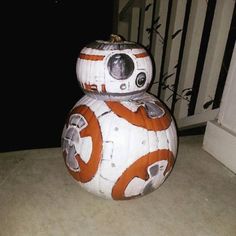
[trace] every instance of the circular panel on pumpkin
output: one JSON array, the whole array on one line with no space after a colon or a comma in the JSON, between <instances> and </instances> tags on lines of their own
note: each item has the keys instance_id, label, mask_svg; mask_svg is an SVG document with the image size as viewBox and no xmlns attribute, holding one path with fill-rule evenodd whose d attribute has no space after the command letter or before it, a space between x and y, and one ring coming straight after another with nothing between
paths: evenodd
<instances>
[{"instance_id":1,"label":"circular panel on pumpkin","mask_svg":"<svg viewBox=\"0 0 236 236\"><path fill-rule=\"evenodd\" d=\"M139 88L144 86L146 82L146 74L143 72L142 72L138 74L136 80L136 84L138 88L139 86Z\"/></svg>"},{"instance_id":2,"label":"circular panel on pumpkin","mask_svg":"<svg viewBox=\"0 0 236 236\"><path fill-rule=\"evenodd\" d=\"M110 74L112 77L118 80L123 80L129 78L132 74L134 70L134 64L132 59L127 54L121 53L119 54L115 54L109 58L107 66Z\"/></svg>"}]
</instances>

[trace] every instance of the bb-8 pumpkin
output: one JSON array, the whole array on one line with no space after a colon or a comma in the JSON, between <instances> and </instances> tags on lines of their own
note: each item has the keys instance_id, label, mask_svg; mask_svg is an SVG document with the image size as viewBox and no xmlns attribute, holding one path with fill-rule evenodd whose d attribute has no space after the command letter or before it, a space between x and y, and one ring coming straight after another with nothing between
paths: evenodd
<instances>
[{"instance_id":1,"label":"bb-8 pumpkin","mask_svg":"<svg viewBox=\"0 0 236 236\"><path fill-rule=\"evenodd\" d=\"M109 86L104 87L110 88L109 92L101 91L95 86L96 90L88 90L86 95L81 98L71 110L65 125L62 135L62 145L63 155L68 171L79 184L88 191L98 196L109 199L118 200L130 199L142 196L155 190L164 182L174 166L177 150L177 136L175 123L167 108L158 99L151 95L135 88L131 93L124 91L124 95L117 95L123 91L117 93L116 90L119 86L113 88L110 84L117 85L109 76L108 82ZM84 71L78 65L84 67L83 63L77 64L77 71ZM99 70L94 69L94 79ZM145 79L144 88L149 83ZM115 49L115 55L120 53ZM93 72L91 68L90 75L90 79ZM137 80L136 74L132 80ZM122 97L120 101L118 100L119 96ZM124 67L126 62L122 61ZM123 98L130 98L127 101ZM79 77L79 81L84 81ZM120 85L119 78L117 84ZM89 88L84 87L85 90ZM123 50L121 46L122 54Z\"/></svg>"},{"instance_id":2,"label":"bb-8 pumpkin","mask_svg":"<svg viewBox=\"0 0 236 236\"><path fill-rule=\"evenodd\" d=\"M96 99L111 100L126 100L138 97L145 93L151 82L153 70L151 58L143 46L139 45L136 43L128 41L124 41L116 36L116 41L113 37L111 41L106 41L98 40L84 47L81 51L78 58L76 66L76 73L80 84L85 93Z\"/></svg>"}]
</instances>

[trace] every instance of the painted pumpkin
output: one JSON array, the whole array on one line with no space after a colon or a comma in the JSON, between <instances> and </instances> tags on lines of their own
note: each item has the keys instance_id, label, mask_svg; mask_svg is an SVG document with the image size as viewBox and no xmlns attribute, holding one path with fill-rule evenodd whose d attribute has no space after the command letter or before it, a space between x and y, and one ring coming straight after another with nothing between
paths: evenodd
<instances>
[{"instance_id":1,"label":"painted pumpkin","mask_svg":"<svg viewBox=\"0 0 236 236\"><path fill-rule=\"evenodd\" d=\"M133 42L128 41L124 41L118 36L111 35L111 41L106 41L98 40L88 45L82 49L77 60L76 69L77 77L81 86L85 93L94 98L106 100L127 100L142 95L147 89L151 81L153 69L151 59L144 47Z\"/></svg>"},{"instance_id":2,"label":"painted pumpkin","mask_svg":"<svg viewBox=\"0 0 236 236\"><path fill-rule=\"evenodd\" d=\"M141 98L130 101L110 101L97 100L86 95L74 105L69 115L62 134L62 145L64 160L69 172L80 185L88 191L101 197L116 200L124 200L139 197L151 192L159 187L165 180L170 173L174 165L177 149L177 139L175 123L169 112L161 102L149 94L145 93Z\"/></svg>"}]
</instances>

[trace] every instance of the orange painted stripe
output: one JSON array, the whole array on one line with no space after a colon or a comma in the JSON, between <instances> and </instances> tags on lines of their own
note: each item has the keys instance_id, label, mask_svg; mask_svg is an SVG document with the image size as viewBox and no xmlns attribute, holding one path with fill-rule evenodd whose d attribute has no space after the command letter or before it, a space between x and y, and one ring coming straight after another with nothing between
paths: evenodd
<instances>
[{"instance_id":1,"label":"orange painted stripe","mask_svg":"<svg viewBox=\"0 0 236 236\"><path fill-rule=\"evenodd\" d=\"M92 92L93 91L97 91L97 85L95 84L89 84L85 83L84 82L83 87L86 91L88 91Z\"/></svg>"},{"instance_id":2,"label":"orange painted stripe","mask_svg":"<svg viewBox=\"0 0 236 236\"><path fill-rule=\"evenodd\" d=\"M119 102L110 101L106 101L106 103L111 110L117 115L122 118L126 120L130 123L136 126L144 128L148 130L155 131L159 131L166 130L170 125L172 120L171 116L161 103L156 102L158 106L160 106L165 110L165 114L162 117L158 118L150 118L147 113L145 107L141 106L138 108L136 112L133 112Z\"/></svg>"},{"instance_id":3,"label":"orange painted stripe","mask_svg":"<svg viewBox=\"0 0 236 236\"><path fill-rule=\"evenodd\" d=\"M135 54L133 55L137 58L141 58L146 57L149 55L145 52L137 54Z\"/></svg>"},{"instance_id":4,"label":"orange painted stripe","mask_svg":"<svg viewBox=\"0 0 236 236\"><path fill-rule=\"evenodd\" d=\"M102 91L104 93L106 93L106 85L104 84L101 85Z\"/></svg>"},{"instance_id":5,"label":"orange painted stripe","mask_svg":"<svg viewBox=\"0 0 236 236\"><path fill-rule=\"evenodd\" d=\"M83 86L84 90L91 92L98 92L98 86L95 84L91 84L83 83ZM101 92L104 93L106 92L106 86L105 84L101 84Z\"/></svg>"},{"instance_id":6,"label":"orange painted stripe","mask_svg":"<svg viewBox=\"0 0 236 236\"><path fill-rule=\"evenodd\" d=\"M85 128L80 131L80 135L82 138L85 137L91 137L92 139L92 152L88 162L86 163L83 161L79 154L76 154L75 158L77 159L80 169L80 171L76 172L72 171L67 165L67 168L74 179L83 183L90 181L94 176L96 173L98 169L100 160L101 160L102 147L102 137L100 127L97 119L95 115L91 109L85 105L81 105L79 106L74 108L71 112L69 117L73 114L81 114L86 120L88 124ZM66 163L66 157L67 153L64 152L63 155ZM67 125L68 127L68 122Z\"/></svg>"},{"instance_id":7,"label":"orange painted stripe","mask_svg":"<svg viewBox=\"0 0 236 236\"><path fill-rule=\"evenodd\" d=\"M148 176L147 168L156 162L163 160L169 161L164 172L164 178L167 178L166 174L169 174L174 165L174 157L172 152L166 149L160 149L143 156L136 161L127 168L115 184L112 190L112 198L115 200L122 200L134 198L139 196L140 195L129 197L125 197L124 193L128 185L132 180L132 179L136 177L140 178L146 182L149 178L149 174Z\"/></svg>"},{"instance_id":8,"label":"orange painted stripe","mask_svg":"<svg viewBox=\"0 0 236 236\"><path fill-rule=\"evenodd\" d=\"M80 53L79 58L82 59L86 60L99 61L104 60L102 59L106 56L102 55L98 55L88 54Z\"/></svg>"}]
</instances>

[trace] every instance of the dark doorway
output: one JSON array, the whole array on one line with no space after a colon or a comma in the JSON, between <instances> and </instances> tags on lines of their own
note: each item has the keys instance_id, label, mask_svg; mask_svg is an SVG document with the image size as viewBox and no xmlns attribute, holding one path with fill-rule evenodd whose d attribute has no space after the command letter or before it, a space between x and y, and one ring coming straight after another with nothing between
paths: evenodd
<instances>
[{"instance_id":1,"label":"dark doorway","mask_svg":"<svg viewBox=\"0 0 236 236\"><path fill-rule=\"evenodd\" d=\"M3 55L5 72L2 78L3 87L1 98L1 152L25 149L55 147L60 146L60 139L66 116L76 101L82 97L83 93L78 84L75 72L76 59L82 47L94 40L99 39L107 40L112 32L113 5L113 1L109 0L105 1L80 1L76 0L72 1L55 0L53 1L10 1L8 6L5 6L4 31L4 51Z\"/></svg>"}]
</instances>

